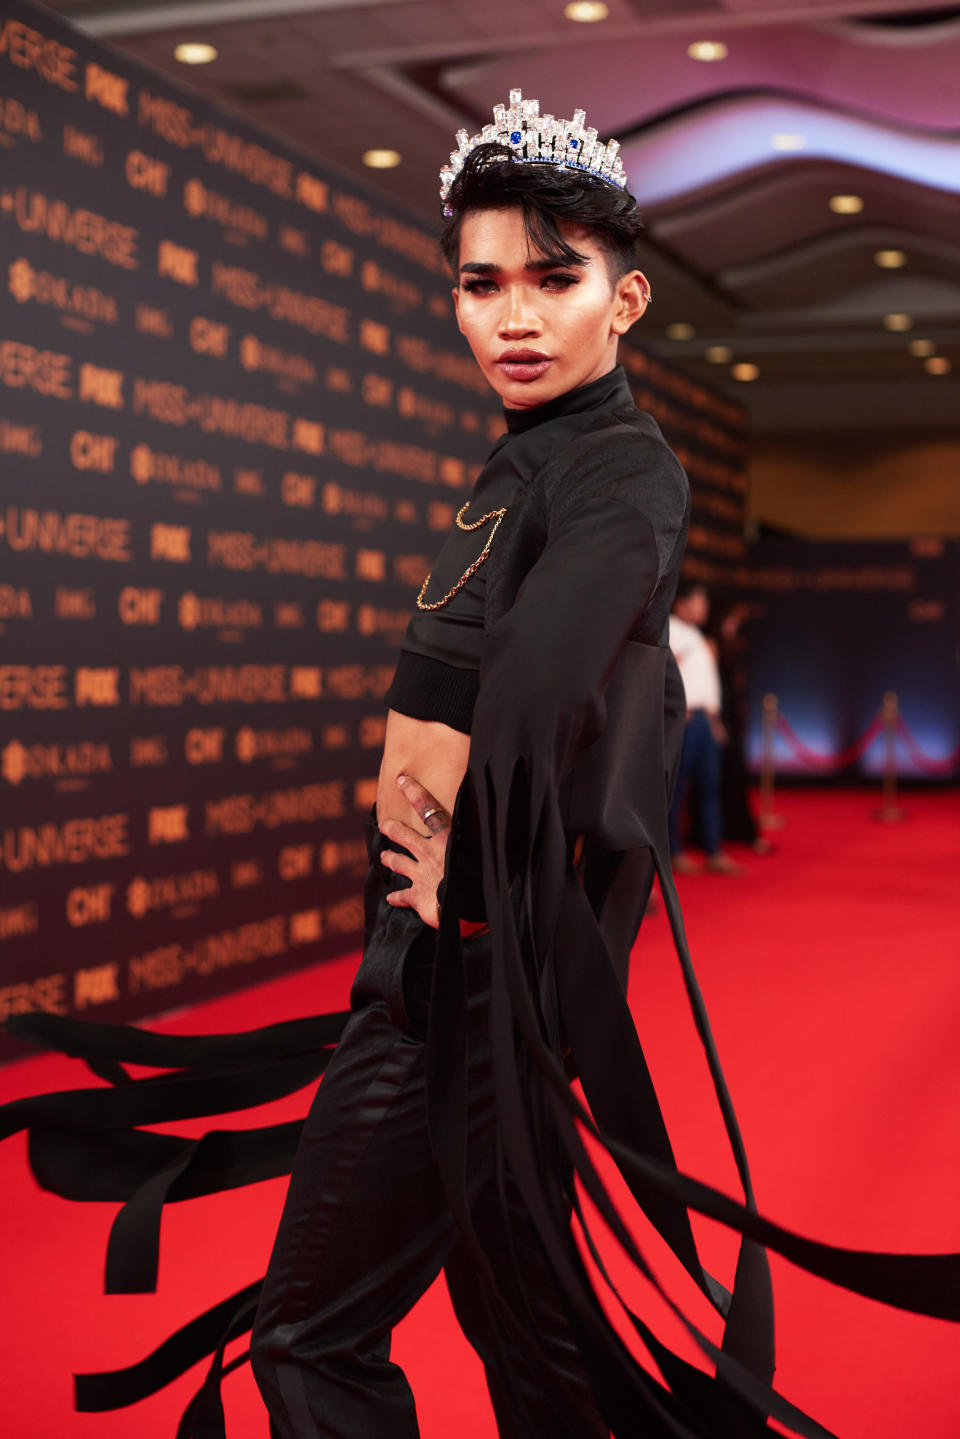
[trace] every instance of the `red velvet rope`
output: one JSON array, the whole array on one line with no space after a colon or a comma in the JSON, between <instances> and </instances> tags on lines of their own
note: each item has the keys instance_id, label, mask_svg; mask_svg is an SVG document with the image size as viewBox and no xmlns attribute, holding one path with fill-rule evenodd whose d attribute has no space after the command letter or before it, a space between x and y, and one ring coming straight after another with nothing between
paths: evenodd
<instances>
[{"instance_id":1,"label":"red velvet rope","mask_svg":"<svg viewBox=\"0 0 960 1439\"><path fill-rule=\"evenodd\" d=\"M780 711L776 715L776 727L793 751L795 757L808 766L823 771L834 771L845 767L861 757L884 729L883 713L878 713L859 739L845 749L833 754L820 754L806 746ZM923 753L902 716L898 714L896 722L898 735L912 763L926 774L937 776L950 774L960 766L960 745L948 755L938 759L931 759Z\"/></svg>"},{"instance_id":2,"label":"red velvet rope","mask_svg":"<svg viewBox=\"0 0 960 1439\"><path fill-rule=\"evenodd\" d=\"M925 773L932 775L946 775L957 769L960 764L960 745L949 754L939 759L931 759L923 753L902 716L898 714L898 733L905 749L914 765Z\"/></svg>"},{"instance_id":3,"label":"red velvet rope","mask_svg":"<svg viewBox=\"0 0 960 1439\"><path fill-rule=\"evenodd\" d=\"M787 742L799 760L812 768L828 771L843 768L862 756L883 729L883 720L881 715L877 715L860 738L845 749L835 754L824 755L810 749L797 735L783 715L778 712L776 716L777 729Z\"/></svg>"}]
</instances>

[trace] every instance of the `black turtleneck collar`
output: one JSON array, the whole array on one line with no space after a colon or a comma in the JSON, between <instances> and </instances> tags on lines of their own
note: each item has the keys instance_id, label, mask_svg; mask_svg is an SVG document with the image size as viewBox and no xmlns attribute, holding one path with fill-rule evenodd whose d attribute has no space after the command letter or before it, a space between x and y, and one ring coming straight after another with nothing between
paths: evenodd
<instances>
[{"instance_id":1,"label":"black turtleneck collar","mask_svg":"<svg viewBox=\"0 0 960 1439\"><path fill-rule=\"evenodd\" d=\"M623 367L619 365L608 373L589 383L574 389L540 406L528 409L503 408L507 429L511 435L523 433L534 427L554 419L597 410L612 410L633 406L634 402Z\"/></svg>"}]
</instances>

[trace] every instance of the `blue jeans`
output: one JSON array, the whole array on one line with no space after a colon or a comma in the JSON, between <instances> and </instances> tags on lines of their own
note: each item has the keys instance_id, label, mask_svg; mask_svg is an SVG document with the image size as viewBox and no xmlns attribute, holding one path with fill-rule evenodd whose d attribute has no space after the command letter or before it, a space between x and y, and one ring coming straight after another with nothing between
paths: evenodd
<instances>
[{"instance_id":1,"label":"blue jeans","mask_svg":"<svg viewBox=\"0 0 960 1439\"><path fill-rule=\"evenodd\" d=\"M699 709L690 712L685 729L675 791L669 814L670 849L672 854L681 853L683 846L680 830L684 804L692 781L695 787L695 800L700 830L707 853L712 856L719 852L722 833L722 801L721 797L722 759L721 749L714 736L705 710Z\"/></svg>"}]
</instances>

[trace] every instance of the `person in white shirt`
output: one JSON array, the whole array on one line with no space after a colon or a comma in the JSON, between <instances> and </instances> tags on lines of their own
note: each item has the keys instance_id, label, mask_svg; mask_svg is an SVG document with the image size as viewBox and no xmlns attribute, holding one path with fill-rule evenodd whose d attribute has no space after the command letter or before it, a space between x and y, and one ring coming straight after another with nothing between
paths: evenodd
<instances>
[{"instance_id":1,"label":"person in white shirt","mask_svg":"<svg viewBox=\"0 0 960 1439\"><path fill-rule=\"evenodd\" d=\"M680 670L686 694L687 719L676 785L670 812L670 845L674 871L694 874L701 867L685 853L681 829L685 800L692 782L700 832L706 852L706 868L721 874L740 874L740 868L722 849L722 747L727 738L721 718L721 686L715 651L701 630L709 615L709 597L704 585L690 581L681 581L669 623L669 643Z\"/></svg>"}]
</instances>

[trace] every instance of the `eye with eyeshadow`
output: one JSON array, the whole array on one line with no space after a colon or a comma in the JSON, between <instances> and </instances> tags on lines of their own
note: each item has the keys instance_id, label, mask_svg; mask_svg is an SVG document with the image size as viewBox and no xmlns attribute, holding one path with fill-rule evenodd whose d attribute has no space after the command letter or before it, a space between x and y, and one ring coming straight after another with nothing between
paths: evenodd
<instances>
[{"instance_id":1,"label":"eye with eyeshadow","mask_svg":"<svg viewBox=\"0 0 960 1439\"><path fill-rule=\"evenodd\" d=\"M580 282L580 276L565 272L550 272L540 277L540 288L548 292L563 293ZM475 277L464 279L461 287L465 292L480 296L492 294L498 289L496 282L488 278Z\"/></svg>"},{"instance_id":2,"label":"eye with eyeshadow","mask_svg":"<svg viewBox=\"0 0 960 1439\"><path fill-rule=\"evenodd\" d=\"M492 280L481 278L468 278L462 282L461 288L466 292L472 294L481 295L490 293L497 288Z\"/></svg>"},{"instance_id":3,"label":"eye with eyeshadow","mask_svg":"<svg viewBox=\"0 0 960 1439\"><path fill-rule=\"evenodd\" d=\"M552 272L542 277L541 288L561 293L580 283L580 277L576 274L565 272Z\"/></svg>"}]
</instances>

